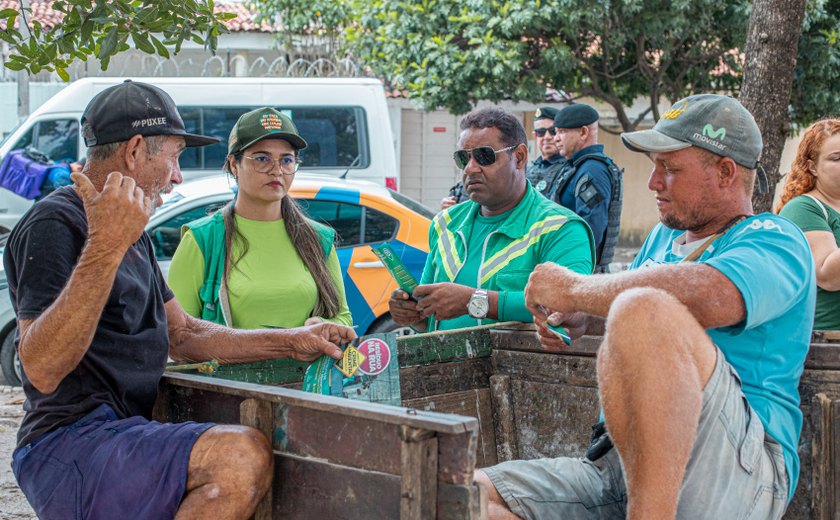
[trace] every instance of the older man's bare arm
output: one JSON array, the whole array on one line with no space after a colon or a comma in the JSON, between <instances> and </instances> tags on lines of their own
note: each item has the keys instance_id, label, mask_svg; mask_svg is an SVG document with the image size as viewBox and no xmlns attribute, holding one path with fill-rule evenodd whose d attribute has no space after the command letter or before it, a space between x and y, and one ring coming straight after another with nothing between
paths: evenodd
<instances>
[{"instance_id":1,"label":"older man's bare arm","mask_svg":"<svg viewBox=\"0 0 840 520\"><path fill-rule=\"evenodd\" d=\"M337 346L348 342L357 336L351 327L328 322L323 322L308 326L289 329L267 329L253 330L233 329L195 318L187 314L174 298L165 304L170 342L170 356L178 361L199 362L215 358L222 363L237 363L254 362L278 358L290 358L302 361L312 361L324 354L339 359L343 353Z\"/></svg>"}]
</instances>

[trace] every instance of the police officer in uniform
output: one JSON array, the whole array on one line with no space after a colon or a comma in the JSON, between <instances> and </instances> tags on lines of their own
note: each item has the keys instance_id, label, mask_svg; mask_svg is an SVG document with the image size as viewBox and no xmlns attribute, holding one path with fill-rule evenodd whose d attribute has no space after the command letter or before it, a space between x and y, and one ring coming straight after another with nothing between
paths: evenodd
<instances>
[{"instance_id":1,"label":"police officer in uniform","mask_svg":"<svg viewBox=\"0 0 840 520\"><path fill-rule=\"evenodd\" d=\"M594 234L597 256L596 272L606 272L612 259L619 230L621 205L622 171L603 152L604 146L598 143L598 113L593 107L583 104L572 104L556 112L553 124L555 129L555 144L567 163L554 186L555 192L549 197L561 205L574 211L588 223Z\"/></svg>"},{"instance_id":2,"label":"police officer in uniform","mask_svg":"<svg viewBox=\"0 0 840 520\"><path fill-rule=\"evenodd\" d=\"M560 154L554 138L556 131L554 127L554 120L559 111L555 108L544 106L536 109L533 134L540 154L526 169L527 180L543 195L552 201L559 178L566 163L566 158Z\"/></svg>"}]
</instances>

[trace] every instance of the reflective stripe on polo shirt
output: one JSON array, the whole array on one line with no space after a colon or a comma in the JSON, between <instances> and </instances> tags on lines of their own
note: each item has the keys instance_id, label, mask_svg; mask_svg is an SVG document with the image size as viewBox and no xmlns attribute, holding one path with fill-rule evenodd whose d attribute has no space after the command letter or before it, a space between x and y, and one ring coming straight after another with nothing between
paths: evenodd
<instances>
[{"instance_id":1,"label":"reflective stripe on polo shirt","mask_svg":"<svg viewBox=\"0 0 840 520\"><path fill-rule=\"evenodd\" d=\"M531 246L536 244L541 240L542 236L559 229L564 225L568 218L564 216L552 216L535 223L531 226L526 234L495 253L482 264L480 271L480 284L484 284L511 261L525 254Z\"/></svg>"},{"instance_id":2,"label":"reflective stripe on polo shirt","mask_svg":"<svg viewBox=\"0 0 840 520\"><path fill-rule=\"evenodd\" d=\"M440 252L443 266L445 272L450 281L454 280L463 263L458 252L456 247L454 234L447 229L447 224L451 222L451 217L448 211L444 211L436 216L433 221L435 231L438 236L437 245Z\"/></svg>"}]
</instances>

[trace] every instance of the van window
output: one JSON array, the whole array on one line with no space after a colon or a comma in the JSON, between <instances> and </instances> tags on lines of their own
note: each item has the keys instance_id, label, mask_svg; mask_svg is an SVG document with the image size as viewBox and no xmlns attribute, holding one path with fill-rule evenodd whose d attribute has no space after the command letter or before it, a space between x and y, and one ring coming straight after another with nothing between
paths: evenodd
<instances>
[{"instance_id":1,"label":"van window","mask_svg":"<svg viewBox=\"0 0 840 520\"><path fill-rule=\"evenodd\" d=\"M77 160L78 156L79 122L75 119L42 120L37 122L14 144L13 149L21 149L32 146L55 161L73 162Z\"/></svg>"},{"instance_id":2,"label":"van window","mask_svg":"<svg viewBox=\"0 0 840 520\"><path fill-rule=\"evenodd\" d=\"M349 106L287 107L279 106L275 108L291 117L308 146L301 154L303 161L302 168L351 168L367 168L370 162L365 112L363 108ZM216 137L222 140L218 144L188 149L182 153L180 163L181 169L221 169L227 154L228 136L238 117L254 107L210 107L180 106L179 111L183 118L187 132Z\"/></svg>"}]
</instances>

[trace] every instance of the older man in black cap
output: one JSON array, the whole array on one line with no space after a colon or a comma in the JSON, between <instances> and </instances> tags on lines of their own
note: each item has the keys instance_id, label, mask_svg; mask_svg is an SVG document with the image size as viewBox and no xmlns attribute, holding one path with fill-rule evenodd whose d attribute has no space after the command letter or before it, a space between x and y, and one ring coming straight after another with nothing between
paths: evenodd
<instances>
[{"instance_id":1,"label":"older man in black cap","mask_svg":"<svg viewBox=\"0 0 840 520\"><path fill-rule=\"evenodd\" d=\"M552 201L556 192L557 183L566 164L566 158L560 154L554 138L556 131L554 127L554 120L559 110L552 107L545 106L537 108L534 115L535 119L533 132L540 155L526 168L526 178L541 194Z\"/></svg>"},{"instance_id":2,"label":"older man in black cap","mask_svg":"<svg viewBox=\"0 0 840 520\"><path fill-rule=\"evenodd\" d=\"M284 357L310 361L325 353L340 358L339 345L356 336L349 327L326 323L296 330L235 330L193 318L184 312L161 275L145 226L154 208L162 203L159 195L182 181L178 160L185 148L216 143L217 139L187 133L172 99L162 89L130 80L102 91L89 104L80 120L88 150L84 171L71 174L76 185L60 188L33 207L14 228L3 256L12 302L18 317L18 350L23 368L22 381L27 400L12 465L16 480L41 520L79 518L248 518L271 483L273 460L270 442L255 428L192 423L163 424L149 420L168 355L177 360L245 362Z\"/></svg>"},{"instance_id":3,"label":"older man in black cap","mask_svg":"<svg viewBox=\"0 0 840 520\"><path fill-rule=\"evenodd\" d=\"M559 111L556 115L553 123L556 132L555 143L567 164L557 182L552 200L572 210L585 219L591 228L595 237L597 256L596 272L607 272L614 253L620 225L622 185L622 170L603 153L603 145L598 144L598 112L587 104L572 104Z\"/></svg>"}]
</instances>

